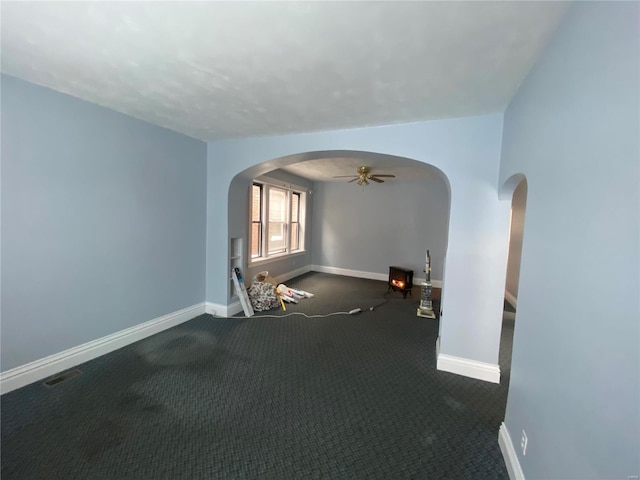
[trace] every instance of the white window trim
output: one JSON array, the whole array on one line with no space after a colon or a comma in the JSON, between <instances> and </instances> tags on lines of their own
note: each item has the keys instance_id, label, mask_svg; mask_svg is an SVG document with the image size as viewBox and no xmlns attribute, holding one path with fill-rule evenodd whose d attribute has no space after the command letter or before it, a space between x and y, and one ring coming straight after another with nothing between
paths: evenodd
<instances>
[{"instance_id":1,"label":"white window trim","mask_svg":"<svg viewBox=\"0 0 640 480\"><path fill-rule=\"evenodd\" d=\"M252 216L250 210L249 215L248 236L249 236L247 257L249 261L249 265L264 264L269 263L290 257L302 255L306 253L305 244L307 187L287 183L264 176L256 178L250 184L262 184L262 231L261 246L262 256L253 258L251 254L252 235L251 222ZM287 226L286 230L287 246L285 252L280 252L272 254L268 254L268 243L267 239L268 231L269 191L271 187L287 190L289 194L287 198L288 205L288 209L286 222ZM299 225L299 248L295 250L290 250L291 218L291 193L296 193L300 194L299 208L300 214ZM252 195L250 194L249 208L252 209Z\"/></svg>"}]
</instances>

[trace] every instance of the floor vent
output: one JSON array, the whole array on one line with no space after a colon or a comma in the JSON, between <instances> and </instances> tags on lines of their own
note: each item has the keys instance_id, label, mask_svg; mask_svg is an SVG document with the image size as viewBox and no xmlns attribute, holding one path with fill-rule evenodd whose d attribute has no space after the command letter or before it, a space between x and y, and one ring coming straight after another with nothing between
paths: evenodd
<instances>
[{"instance_id":1,"label":"floor vent","mask_svg":"<svg viewBox=\"0 0 640 480\"><path fill-rule=\"evenodd\" d=\"M50 387L61 383L77 376L82 373L79 369L74 369L57 374L44 381L43 384Z\"/></svg>"}]
</instances>

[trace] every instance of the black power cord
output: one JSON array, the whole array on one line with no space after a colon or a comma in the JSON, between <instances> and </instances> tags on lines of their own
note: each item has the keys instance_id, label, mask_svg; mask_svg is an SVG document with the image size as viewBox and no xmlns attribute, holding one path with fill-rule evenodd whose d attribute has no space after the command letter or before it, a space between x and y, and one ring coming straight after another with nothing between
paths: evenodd
<instances>
[{"instance_id":1,"label":"black power cord","mask_svg":"<svg viewBox=\"0 0 640 480\"><path fill-rule=\"evenodd\" d=\"M376 309L389 302L389 300L388 296L391 292L391 290L387 290L383 296L384 300L381 302L368 308L369 311L373 311Z\"/></svg>"}]
</instances>

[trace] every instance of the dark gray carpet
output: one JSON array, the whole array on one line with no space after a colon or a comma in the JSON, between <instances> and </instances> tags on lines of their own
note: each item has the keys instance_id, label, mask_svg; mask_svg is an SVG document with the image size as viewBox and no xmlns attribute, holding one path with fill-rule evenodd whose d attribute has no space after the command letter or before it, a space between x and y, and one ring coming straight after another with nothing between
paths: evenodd
<instances>
[{"instance_id":1,"label":"dark gray carpet","mask_svg":"<svg viewBox=\"0 0 640 480\"><path fill-rule=\"evenodd\" d=\"M377 479L508 479L497 441L498 429L504 416L508 368L499 386L435 370L435 345L439 321L416 317L420 289L414 288L413 298L392 292L387 303L358 315L343 315L312 319L296 316L280 318L224 319L203 315L184 324L77 367L83 374L49 388L39 382L1 397L2 479L292 479ZM314 273L290 281L287 285L311 291L317 296L286 308L313 314L372 307L384 301L387 283ZM512 324L502 337L501 362L509 359ZM281 310L264 313L284 315Z\"/></svg>"}]
</instances>

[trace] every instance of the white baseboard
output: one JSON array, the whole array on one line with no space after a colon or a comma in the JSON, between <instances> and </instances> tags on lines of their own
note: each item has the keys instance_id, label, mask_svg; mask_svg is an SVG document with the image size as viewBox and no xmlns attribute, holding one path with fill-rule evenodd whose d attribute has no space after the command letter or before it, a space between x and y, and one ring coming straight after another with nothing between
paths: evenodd
<instances>
[{"instance_id":1,"label":"white baseboard","mask_svg":"<svg viewBox=\"0 0 640 480\"><path fill-rule=\"evenodd\" d=\"M318 265L311 265L310 270L325 273L361 278L376 280L387 282L388 280L388 273L379 273L333 267ZM442 280L431 280L432 287L442 288ZM424 278L414 277L413 281L414 286L418 286L426 279Z\"/></svg>"},{"instance_id":2,"label":"white baseboard","mask_svg":"<svg viewBox=\"0 0 640 480\"><path fill-rule=\"evenodd\" d=\"M313 269L309 265L302 267L286 273L279 275L273 278L278 284L283 283L291 279L309 272Z\"/></svg>"},{"instance_id":3,"label":"white baseboard","mask_svg":"<svg viewBox=\"0 0 640 480\"><path fill-rule=\"evenodd\" d=\"M333 267L316 265L307 265L294 270L273 277L276 283L284 283L291 279L311 271L369 279L384 281L388 281L388 273L377 273ZM211 302L206 302L206 313L219 317L230 317L243 311L242 307L239 300L229 305L225 305ZM441 288L442 284L441 280L431 280L433 287ZM414 278L414 285L417 286L425 279L423 278Z\"/></svg>"},{"instance_id":4,"label":"white baseboard","mask_svg":"<svg viewBox=\"0 0 640 480\"><path fill-rule=\"evenodd\" d=\"M500 427L498 439L499 446L502 453L510 480L526 480L524 475L509 433L505 424L503 422Z\"/></svg>"},{"instance_id":5,"label":"white baseboard","mask_svg":"<svg viewBox=\"0 0 640 480\"><path fill-rule=\"evenodd\" d=\"M362 271L349 269L334 267L318 265L311 265L311 270L313 271L338 275L361 278L384 281L388 281L388 274L384 274L371 272Z\"/></svg>"},{"instance_id":6,"label":"white baseboard","mask_svg":"<svg viewBox=\"0 0 640 480\"><path fill-rule=\"evenodd\" d=\"M197 316L205 313L205 303L200 303L120 331L29 363L0 373L0 392L4 394L78 365L180 324L192 319Z\"/></svg>"},{"instance_id":7,"label":"white baseboard","mask_svg":"<svg viewBox=\"0 0 640 480\"><path fill-rule=\"evenodd\" d=\"M437 370L444 371L486 381L496 383L500 383L500 367L496 364L492 364L474 360L439 353L437 359Z\"/></svg>"},{"instance_id":8,"label":"white baseboard","mask_svg":"<svg viewBox=\"0 0 640 480\"><path fill-rule=\"evenodd\" d=\"M513 306L515 308L517 308L517 299L511 292L507 291L505 291L505 298L509 304Z\"/></svg>"},{"instance_id":9,"label":"white baseboard","mask_svg":"<svg viewBox=\"0 0 640 480\"><path fill-rule=\"evenodd\" d=\"M221 305L210 302L206 302L205 305L205 313L211 315L216 316L222 307Z\"/></svg>"},{"instance_id":10,"label":"white baseboard","mask_svg":"<svg viewBox=\"0 0 640 480\"><path fill-rule=\"evenodd\" d=\"M210 302L206 302L206 313L219 317L227 318L237 314L244 311L239 300L238 300L228 305L224 305Z\"/></svg>"},{"instance_id":11,"label":"white baseboard","mask_svg":"<svg viewBox=\"0 0 640 480\"><path fill-rule=\"evenodd\" d=\"M239 313L243 312L243 308L240 302L238 301L228 305L225 317L230 317Z\"/></svg>"},{"instance_id":12,"label":"white baseboard","mask_svg":"<svg viewBox=\"0 0 640 480\"><path fill-rule=\"evenodd\" d=\"M225 305L211 302L206 302L205 307L206 313L219 317L226 318L231 317L239 313L243 312L243 308L239 300L237 300L229 305ZM278 283L284 283L290 279L308 272L312 270L310 266L306 266L274 277L274 281Z\"/></svg>"}]
</instances>

